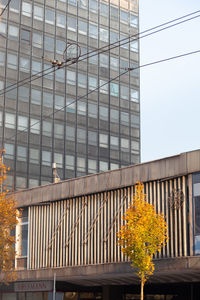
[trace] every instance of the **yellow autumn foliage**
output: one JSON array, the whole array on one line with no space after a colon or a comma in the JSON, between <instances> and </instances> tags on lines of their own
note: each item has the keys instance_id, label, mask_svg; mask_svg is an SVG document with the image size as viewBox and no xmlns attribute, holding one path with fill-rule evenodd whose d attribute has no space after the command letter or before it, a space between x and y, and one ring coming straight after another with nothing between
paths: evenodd
<instances>
[{"instance_id":1,"label":"yellow autumn foliage","mask_svg":"<svg viewBox=\"0 0 200 300\"><path fill-rule=\"evenodd\" d=\"M0 157L0 271L4 273L3 280L6 283L15 279L14 269L15 249L14 245L15 243L15 237L12 233L15 229L16 223L17 225L17 220L18 212L16 208L16 204L13 196L9 192L6 185L4 183L7 177L7 172L9 169L3 163Z\"/></svg>"},{"instance_id":2,"label":"yellow autumn foliage","mask_svg":"<svg viewBox=\"0 0 200 300\"><path fill-rule=\"evenodd\" d=\"M161 248L165 245L167 238L167 225L164 218L163 214L159 213L156 213L154 206L146 202L146 196L144 193L144 185L140 182L136 184L135 193L132 201L123 218L125 225L121 226L120 231L118 234L119 242L122 248L123 253L124 253L130 258L133 267L137 269L137 273L141 281L141 285L145 283L149 276L153 274L154 270L153 255L161 251Z\"/></svg>"}]
</instances>

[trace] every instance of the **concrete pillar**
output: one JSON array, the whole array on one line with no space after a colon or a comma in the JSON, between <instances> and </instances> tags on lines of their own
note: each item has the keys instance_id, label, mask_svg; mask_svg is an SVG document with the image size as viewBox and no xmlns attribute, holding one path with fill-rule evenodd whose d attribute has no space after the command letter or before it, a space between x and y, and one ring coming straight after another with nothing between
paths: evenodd
<instances>
[{"instance_id":1,"label":"concrete pillar","mask_svg":"<svg viewBox=\"0 0 200 300\"><path fill-rule=\"evenodd\" d=\"M123 298L122 291L122 287L118 286L103 286L102 288L103 296L103 300L122 300Z\"/></svg>"}]
</instances>

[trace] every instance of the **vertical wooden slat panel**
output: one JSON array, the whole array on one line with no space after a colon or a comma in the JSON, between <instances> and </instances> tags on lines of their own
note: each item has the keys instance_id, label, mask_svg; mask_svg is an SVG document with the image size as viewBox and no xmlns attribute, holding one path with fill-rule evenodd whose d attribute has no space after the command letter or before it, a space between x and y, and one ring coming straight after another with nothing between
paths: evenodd
<instances>
[{"instance_id":1,"label":"vertical wooden slat panel","mask_svg":"<svg viewBox=\"0 0 200 300\"><path fill-rule=\"evenodd\" d=\"M171 253L171 257L174 257L174 229L173 214L174 213L173 208L170 208L170 243ZM169 195L171 194L173 189L172 184L172 180L170 180L169 183Z\"/></svg>"},{"instance_id":2,"label":"vertical wooden slat panel","mask_svg":"<svg viewBox=\"0 0 200 300\"><path fill-rule=\"evenodd\" d=\"M110 232L108 239L109 241L110 252L110 256L109 260L111 263L115 261L114 257L113 252L114 247L116 247L116 242L115 244L116 239L115 239L114 235L116 232L116 228L117 218L116 220L112 226ZM110 194L110 215L112 219L113 219L116 213L116 209L114 209L113 196L113 191L111 191Z\"/></svg>"},{"instance_id":3,"label":"vertical wooden slat panel","mask_svg":"<svg viewBox=\"0 0 200 300\"><path fill-rule=\"evenodd\" d=\"M193 216L193 195L192 178L192 174L188 175L188 182L189 198L189 214L188 218L189 224L189 248L190 252L189 255L192 256L194 255L194 248L193 231L193 221L194 223Z\"/></svg>"},{"instance_id":4,"label":"vertical wooden slat panel","mask_svg":"<svg viewBox=\"0 0 200 300\"><path fill-rule=\"evenodd\" d=\"M156 185L157 194L156 198L157 206L157 211L160 215L161 211L161 201L160 186L160 182L157 182ZM159 259L160 257L161 259L162 254L160 251L158 254Z\"/></svg>"},{"instance_id":5,"label":"vertical wooden slat panel","mask_svg":"<svg viewBox=\"0 0 200 300\"><path fill-rule=\"evenodd\" d=\"M174 212L174 238L175 250L174 248L175 252L173 253L175 253L175 257L179 256L178 255L178 227L177 229L178 225L177 214L177 210L175 207L174 209L172 209L173 214ZM176 183L177 185L177 181L175 178L174 181L174 192L177 188Z\"/></svg>"},{"instance_id":6,"label":"vertical wooden slat panel","mask_svg":"<svg viewBox=\"0 0 200 300\"><path fill-rule=\"evenodd\" d=\"M39 268L43 267L42 266L43 254L43 236L44 232L43 221L43 211L44 207L42 206L40 206L40 226L39 224L40 239L39 237L40 242L38 246L39 246Z\"/></svg>"},{"instance_id":7,"label":"vertical wooden slat panel","mask_svg":"<svg viewBox=\"0 0 200 300\"><path fill-rule=\"evenodd\" d=\"M29 206L28 211L28 250L27 265L27 269L30 269L31 267L31 260L32 244L32 207Z\"/></svg>"},{"instance_id":8,"label":"vertical wooden slat panel","mask_svg":"<svg viewBox=\"0 0 200 300\"><path fill-rule=\"evenodd\" d=\"M182 213L182 206L180 206L178 210L179 224L179 246L178 244L179 252L179 256L181 257L183 255L182 250L183 250L182 247L182 226L183 220L182 215L181 211ZM179 176L178 181L178 191L180 192L182 191L181 184L181 179Z\"/></svg>"},{"instance_id":9,"label":"vertical wooden slat panel","mask_svg":"<svg viewBox=\"0 0 200 300\"><path fill-rule=\"evenodd\" d=\"M187 177L183 176L182 183L182 188L184 195L182 211L183 211L183 220L182 218L183 222L183 255L186 256L187 256L187 224L186 226L187 222L187 214L186 209L187 205L186 207L187 199L187 193L186 178Z\"/></svg>"},{"instance_id":10,"label":"vertical wooden slat panel","mask_svg":"<svg viewBox=\"0 0 200 300\"><path fill-rule=\"evenodd\" d=\"M168 219L167 221L166 210L166 202L165 193L164 186L165 188L164 183L165 182L161 182L160 185L161 191L161 195L162 207L161 214L162 212L167 223ZM166 257L166 248L164 245L163 250L163 257Z\"/></svg>"},{"instance_id":11,"label":"vertical wooden slat panel","mask_svg":"<svg viewBox=\"0 0 200 300\"><path fill-rule=\"evenodd\" d=\"M90 250L90 254L91 264L95 263L94 262L93 258L94 258L93 254L94 250L94 234L95 230L94 232L95 224L97 222L93 222L93 221L95 218L95 216L93 212L94 212L94 202L93 195L91 195L90 201L91 199L90 214L90 223L92 226L91 231L91 235L90 244L91 242Z\"/></svg>"},{"instance_id":12,"label":"vertical wooden slat panel","mask_svg":"<svg viewBox=\"0 0 200 300\"><path fill-rule=\"evenodd\" d=\"M106 263L107 253L107 245L105 241L106 239L106 231L107 233L106 221L107 205L108 201L105 201L104 204L102 214L103 212L103 242L104 252L104 256L103 263ZM104 201L107 197L107 195L105 191L104 194Z\"/></svg>"},{"instance_id":13,"label":"vertical wooden slat panel","mask_svg":"<svg viewBox=\"0 0 200 300\"><path fill-rule=\"evenodd\" d=\"M91 232L88 231L90 231L91 223L91 199L89 194L88 199L88 220L86 221L88 221L87 225L88 223L87 229L88 233L87 246L87 264L89 264L91 260L90 254L91 246Z\"/></svg>"},{"instance_id":14,"label":"vertical wooden slat panel","mask_svg":"<svg viewBox=\"0 0 200 300\"><path fill-rule=\"evenodd\" d=\"M167 234L169 238L167 242L166 249L167 247L167 257L170 257L170 253L171 247L170 248L171 242L170 231L169 227L170 223L169 208L169 188L168 181L165 181L165 195L166 209L166 213L167 229L168 233Z\"/></svg>"},{"instance_id":15,"label":"vertical wooden slat panel","mask_svg":"<svg viewBox=\"0 0 200 300\"><path fill-rule=\"evenodd\" d=\"M119 193L115 190L113 193L113 209L115 212L118 208L118 199L117 195L119 195L116 193ZM118 251L119 247L120 246L116 245L115 241L114 243L114 247L113 245L114 249L114 260L115 262L119 261ZM122 214L119 214L117 219L117 223L115 223L115 232L118 232L118 228L119 228L121 220L120 219L120 215Z\"/></svg>"}]
</instances>

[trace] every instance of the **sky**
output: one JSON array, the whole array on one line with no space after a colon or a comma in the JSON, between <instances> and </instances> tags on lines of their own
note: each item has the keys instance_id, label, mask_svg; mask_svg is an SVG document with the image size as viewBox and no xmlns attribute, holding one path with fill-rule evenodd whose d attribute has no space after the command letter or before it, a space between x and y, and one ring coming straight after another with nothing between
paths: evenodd
<instances>
[{"instance_id":1,"label":"sky","mask_svg":"<svg viewBox=\"0 0 200 300\"><path fill-rule=\"evenodd\" d=\"M146 67L140 69L141 139L141 162L145 162L194 150L200 149L200 53L192 55L152 66ZM193 51L200 50L200 17L156 34L140 39L140 65L161 59ZM200 10L200 0L139 0L140 12L140 32L155 26L198 10Z\"/></svg>"}]
</instances>

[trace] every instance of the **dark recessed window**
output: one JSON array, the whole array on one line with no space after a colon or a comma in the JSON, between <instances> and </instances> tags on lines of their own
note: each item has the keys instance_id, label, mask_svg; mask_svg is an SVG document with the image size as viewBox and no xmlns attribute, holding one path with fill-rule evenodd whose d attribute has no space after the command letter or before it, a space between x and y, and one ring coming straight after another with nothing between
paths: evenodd
<instances>
[{"instance_id":1,"label":"dark recessed window","mask_svg":"<svg viewBox=\"0 0 200 300\"><path fill-rule=\"evenodd\" d=\"M31 32L28 30L22 29L21 32L21 39L23 42L30 43L31 39Z\"/></svg>"}]
</instances>

